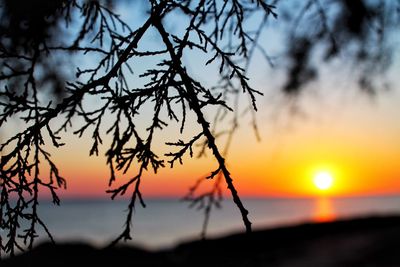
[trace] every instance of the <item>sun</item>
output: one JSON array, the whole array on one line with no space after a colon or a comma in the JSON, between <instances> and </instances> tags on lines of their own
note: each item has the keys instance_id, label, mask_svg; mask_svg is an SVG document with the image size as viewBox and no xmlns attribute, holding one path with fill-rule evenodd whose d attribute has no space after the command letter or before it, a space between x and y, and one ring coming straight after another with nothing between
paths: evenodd
<instances>
[{"instance_id":1,"label":"sun","mask_svg":"<svg viewBox=\"0 0 400 267\"><path fill-rule=\"evenodd\" d=\"M333 177L331 173L326 171L320 171L322 172L318 172L314 175L314 179L313 180L316 187L321 190L327 190L332 187L333 181Z\"/></svg>"}]
</instances>

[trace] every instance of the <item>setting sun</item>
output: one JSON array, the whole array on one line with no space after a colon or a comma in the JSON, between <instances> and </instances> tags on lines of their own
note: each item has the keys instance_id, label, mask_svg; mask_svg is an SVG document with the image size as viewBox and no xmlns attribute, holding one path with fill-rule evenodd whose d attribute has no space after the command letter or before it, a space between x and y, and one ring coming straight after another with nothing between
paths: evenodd
<instances>
[{"instance_id":1,"label":"setting sun","mask_svg":"<svg viewBox=\"0 0 400 267\"><path fill-rule=\"evenodd\" d=\"M314 179L314 183L317 188L321 190L328 190L326 189L332 188L331 187L333 183L333 178L331 174L331 173L325 171L323 172L319 172L315 174Z\"/></svg>"}]
</instances>

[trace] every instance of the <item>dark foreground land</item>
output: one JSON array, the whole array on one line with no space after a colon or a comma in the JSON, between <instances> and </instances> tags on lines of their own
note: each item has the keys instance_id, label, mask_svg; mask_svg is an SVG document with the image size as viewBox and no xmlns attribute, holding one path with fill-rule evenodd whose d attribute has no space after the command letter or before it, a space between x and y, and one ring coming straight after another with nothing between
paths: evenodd
<instances>
[{"instance_id":1,"label":"dark foreground land","mask_svg":"<svg viewBox=\"0 0 400 267\"><path fill-rule=\"evenodd\" d=\"M170 250L157 252L152 252L130 247L123 247L103 249L96 249L86 244L61 244L57 245L45 244L39 245L32 251L0 263L0 266L104 266L112 267L121 266L249 266L286 266L297 267L301 266L314 267L322 266L326 267L335 266L377 266L381 267L394 266L400 266L400 216L387 216L385 217L372 217L327 223L309 224L254 232L250 235L238 234L212 240L198 241L182 244Z\"/></svg>"}]
</instances>

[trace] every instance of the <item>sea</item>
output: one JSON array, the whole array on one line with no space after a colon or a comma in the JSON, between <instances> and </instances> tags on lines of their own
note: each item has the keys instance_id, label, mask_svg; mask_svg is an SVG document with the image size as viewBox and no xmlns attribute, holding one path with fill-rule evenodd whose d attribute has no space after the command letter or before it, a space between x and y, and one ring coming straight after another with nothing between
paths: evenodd
<instances>
[{"instance_id":1,"label":"sea","mask_svg":"<svg viewBox=\"0 0 400 267\"><path fill-rule=\"evenodd\" d=\"M244 203L249 212L249 217L253 224L254 229L265 229L311 222L320 222L361 217L400 214L400 196L385 197L329 198L276 198L244 199ZM98 247L108 246L123 230L128 202L123 200L114 201L110 200L93 200L71 199L62 201L61 206L55 206L49 202L41 202L39 208L39 214L48 227L56 242L85 242ZM189 203L176 199L148 199L146 208L137 207L134 214L132 229L132 240L127 243L151 250L159 250L171 248L183 242L200 239L204 218L204 211L188 207ZM206 238L213 238L236 233L244 232L244 226L239 211L231 200L223 200L222 207L211 211ZM43 231L39 230L40 237L39 242L47 241Z\"/></svg>"}]
</instances>

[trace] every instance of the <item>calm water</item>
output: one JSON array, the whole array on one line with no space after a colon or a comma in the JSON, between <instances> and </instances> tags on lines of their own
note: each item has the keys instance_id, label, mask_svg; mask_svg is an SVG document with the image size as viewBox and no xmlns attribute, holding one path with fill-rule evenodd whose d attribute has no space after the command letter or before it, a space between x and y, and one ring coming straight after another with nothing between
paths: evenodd
<instances>
[{"instance_id":1,"label":"calm water","mask_svg":"<svg viewBox=\"0 0 400 267\"><path fill-rule=\"evenodd\" d=\"M283 225L291 225L311 221L322 221L359 216L365 216L375 214L385 214L400 213L400 197L376 197L372 198L320 199L246 199L245 203L250 212L250 217L255 228L273 227ZM56 207L49 203L40 203L40 214L57 240L64 241L81 240L100 246L105 245L118 235L122 229L127 202L121 201L86 201L71 200L63 202L60 207ZM201 212L188 208L188 203L177 200L147 200L147 208L138 208L135 215L133 229L133 244L144 246L150 249L158 249L172 246L182 241L198 238L202 226L203 216ZM243 226L237 209L230 201L226 200L222 208L213 212L211 217L208 234L210 236L222 235L237 231L243 231Z\"/></svg>"}]
</instances>

